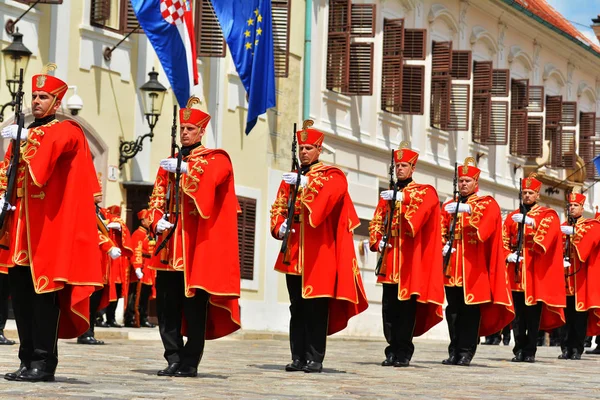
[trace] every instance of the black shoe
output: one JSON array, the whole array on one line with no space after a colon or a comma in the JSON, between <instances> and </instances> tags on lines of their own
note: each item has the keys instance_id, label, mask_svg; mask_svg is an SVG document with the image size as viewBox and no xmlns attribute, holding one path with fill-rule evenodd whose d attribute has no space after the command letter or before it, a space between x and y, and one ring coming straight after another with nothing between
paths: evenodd
<instances>
[{"instance_id":1,"label":"black shoe","mask_svg":"<svg viewBox=\"0 0 600 400\"><path fill-rule=\"evenodd\" d=\"M15 343L15 341L8 339L3 335L5 334L0 334L0 345L14 345Z\"/></svg>"},{"instance_id":2,"label":"black shoe","mask_svg":"<svg viewBox=\"0 0 600 400\"><path fill-rule=\"evenodd\" d=\"M197 369L196 367L186 366L181 366L175 373L173 376L178 377L196 377L197 375Z\"/></svg>"},{"instance_id":3,"label":"black shoe","mask_svg":"<svg viewBox=\"0 0 600 400\"><path fill-rule=\"evenodd\" d=\"M571 356L571 360L580 360L581 358L581 354L578 350L574 350Z\"/></svg>"},{"instance_id":4,"label":"black shoe","mask_svg":"<svg viewBox=\"0 0 600 400\"><path fill-rule=\"evenodd\" d=\"M147 320L145 320L140 323L140 327L148 328L152 328L156 327L156 325L151 323Z\"/></svg>"},{"instance_id":5,"label":"black shoe","mask_svg":"<svg viewBox=\"0 0 600 400\"><path fill-rule=\"evenodd\" d=\"M98 327L106 327L110 326L103 320L99 319L97 319L95 323L95 326Z\"/></svg>"},{"instance_id":6,"label":"black shoe","mask_svg":"<svg viewBox=\"0 0 600 400\"><path fill-rule=\"evenodd\" d=\"M77 342L78 344L95 345L103 345L104 343L105 342L101 340L97 340L95 337L91 336L88 336L84 337L78 337Z\"/></svg>"},{"instance_id":7,"label":"black shoe","mask_svg":"<svg viewBox=\"0 0 600 400\"><path fill-rule=\"evenodd\" d=\"M114 320L110 320L112 321L107 321L107 326L109 327L118 328L122 328L123 326L119 324Z\"/></svg>"},{"instance_id":8,"label":"black shoe","mask_svg":"<svg viewBox=\"0 0 600 400\"><path fill-rule=\"evenodd\" d=\"M458 361L458 358L454 355L450 355L449 358L446 359L442 361L442 364L445 365L456 365Z\"/></svg>"},{"instance_id":9,"label":"black shoe","mask_svg":"<svg viewBox=\"0 0 600 400\"><path fill-rule=\"evenodd\" d=\"M394 367L408 367L410 363L410 361L408 358L400 357L393 363Z\"/></svg>"},{"instance_id":10,"label":"black shoe","mask_svg":"<svg viewBox=\"0 0 600 400\"><path fill-rule=\"evenodd\" d=\"M494 338L492 343L490 344L495 345L499 345L501 342L501 338L497 337L495 338Z\"/></svg>"},{"instance_id":11,"label":"black shoe","mask_svg":"<svg viewBox=\"0 0 600 400\"><path fill-rule=\"evenodd\" d=\"M558 359L562 359L564 360L571 359L572 355L567 351L563 351L561 355L558 356Z\"/></svg>"},{"instance_id":12,"label":"black shoe","mask_svg":"<svg viewBox=\"0 0 600 400\"><path fill-rule=\"evenodd\" d=\"M584 341L584 347L591 347L592 345L592 337L590 336L586 336L586 337Z\"/></svg>"},{"instance_id":13,"label":"black shoe","mask_svg":"<svg viewBox=\"0 0 600 400\"><path fill-rule=\"evenodd\" d=\"M313 361L309 361L303 366L302 370L307 373L318 372L318 373L322 372L322 363L317 362Z\"/></svg>"},{"instance_id":14,"label":"black shoe","mask_svg":"<svg viewBox=\"0 0 600 400\"><path fill-rule=\"evenodd\" d=\"M16 376L16 381L35 382L50 382L55 380L54 373L50 373L36 368L31 368L33 369L28 369L20 374Z\"/></svg>"},{"instance_id":15,"label":"black shoe","mask_svg":"<svg viewBox=\"0 0 600 400\"><path fill-rule=\"evenodd\" d=\"M15 381L17 378L17 376L27 371L28 369L26 365L21 365L16 371L4 374L4 378L7 380L11 381Z\"/></svg>"},{"instance_id":16,"label":"black shoe","mask_svg":"<svg viewBox=\"0 0 600 400\"><path fill-rule=\"evenodd\" d=\"M482 342L480 343L483 345L492 345L494 340L492 337L486 337L486 339Z\"/></svg>"},{"instance_id":17,"label":"black shoe","mask_svg":"<svg viewBox=\"0 0 600 400\"><path fill-rule=\"evenodd\" d=\"M516 355L513 357L511 361L514 362L522 362L524 361L524 357L521 351L518 351Z\"/></svg>"},{"instance_id":18,"label":"black shoe","mask_svg":"<svg viewBox=\"0 0 600 400\"><path fill-rule=\"evenodd\" d=\"M137 328L137 327L134 322L134 321L125 320L124 322L124 326L130 328Z\"/></svg>"},{"instance_id":19,"label":"black shoe","mask_svg":"<svg viewBox=\"0 0 600 400\"><path fill-rule=\"evenodd\" d=\"M503 339L503 343L506 347L507 346L510 344L510 338L505 338L507 339Z\"/></svg>"},{"instance_id":20,"label":"black shoe","mask_svg":"<svg viewBox=\"0 0 600 400\"><path fill-rule=\"evenodd\" d=\"M304 366L306 363L305 361L297 359L296 359L292 361L292 363L286 365L285 367L285 371L292 372L302 371Z\"/></svg>"},{"instance_id":21,"label":"black shoe","mask_svg":"<svg viewBox=\"0 0 600 400\"><path fill-rule=\"evenodd\" d=\"M534 363L535 361L535 356L525 356L523 360L525 362L530 363Z\"/></svg>"},{"instance_id":22,"label":"black shoe","mask_svg":"<svg viewBox=\"0 0 600 400\"><path fill-rule=\"evenodd\" d=\"M461 366L470 366L471 360L468 356L461 356L459 360L457 361L456 365Z\"/></svg>"},{"instance_id":23,"label":"black shoe","mask_svg":"<svg viewBox=\"0 0 600 400\"><path fill-rule=\"evenodd\" d=\"M158 371L157 374L159 376L175 376L175 374L179 368L180 367L180 363L170 363L166 368Z\"/></svg>"},{"instance_id":24,"label":"black shoe","mask_svg":"<svg viewBox=\"0 0 600 400\"><path fill-rule=\"evenodd\" d=\"M395 355L391 354L390 355L389 354L383 362L382 360L381 366L394 366L396 359Z\"/></svg>"},{"instance_id":25,"label":"black shoe","mask_svg":"<svg viewBox=\"0 0 600 400\"><path fill-rule=\"evenodd\" d=\"M585 354L600 354L600 345L598 345L595 349L591 350L589 350L585 351Z\"/></svg>"}]
</instances>

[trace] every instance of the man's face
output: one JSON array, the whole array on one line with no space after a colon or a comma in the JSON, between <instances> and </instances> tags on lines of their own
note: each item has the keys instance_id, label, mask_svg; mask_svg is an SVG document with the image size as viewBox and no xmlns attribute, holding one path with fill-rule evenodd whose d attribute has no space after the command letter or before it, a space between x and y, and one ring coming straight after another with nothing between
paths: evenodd
<instances>
[{"instance_id":1,"label":"man's face","mask_svg":"<svg viewBox=\"0 0 600 400\"><path fill-rule=\"evenodd\" d=\"M583 207L582 205L578 203L572 202L573 203L569 203L569 212L571 217L578 218L582 216L583 212Z\"/></svg>"},{"instance_id":2,"label":"man's face","mask_svg":"<svg viewBox=\"0 0 600 400\"><path fill-rule=\"evenodd\" d=\"M304 165L309 165L318 159L323 147L306 144L304 144L299 146L299 156L301 165L306 166Z\"/></svg>"},{"instance_id":3,"label":"man's face","mask_svg":"<svg viewBox=\"0 0 600 400\"><path fill-rule=\"evenodd\" d=\"M183 146L189 146L198 143L202 138L204 134L205 129L189 123L181 123L180 126L180 141Z\"/></svg>"},{"instance_id":4,"label":"man's face","mask_svg":"<svg viewBox=\"0 0 600 400\"><path fill-rule=\"evenodd\" d=\"M56 110L60 107L61 101L57 99L55 101L55 96L52 95L44 91L34 91L32 94L32 113L36 119L42 118L48 115L52 115L56 113Z\"/></svg>"},{"instance_id":5,"label":"man's face","mask_svg":"<svg viewBox=\"0 0 600 400\"><path fill-rule=\"evenodd\" d=\"M95 203L97 204L101 203L103 199L103 195L101 194L97 194L99 195L94 196Z\"/></svg>"},{"instance_id":6,"label":"man's face","mask_svg":"<svg viewBox=\"0 0 600 400\"><path fill-rule=\"evenodd\" d=\"M414 172L416 167L410 163L406 162L398 162L400 163L396 163L396 176L398 180L402 181L407 179L411 177Z\"/></svg>"},{"instance_id":7,"label":"man's face","mask_svg":"<svg viewBox=\"0 0 600 400\"><path fill-rule=\"evenodd\" d=\"M458 179L458 186L459 192L462 197L465 197L473 193L474 193L477 184L476 180L468 176L463 176Z\"/></svg>"},{"instance_id":8,"label":"man's face","mask_svg":"<svg viewBox=\"0 0 600 400\"><path fill-rule=\"evenodd\" d=\"M524 205L530 205L534 203L538 200L539 196L539 193L533 190L529 189L524 189L522 193L523 201Z\"/></svg>"}]
</instances>

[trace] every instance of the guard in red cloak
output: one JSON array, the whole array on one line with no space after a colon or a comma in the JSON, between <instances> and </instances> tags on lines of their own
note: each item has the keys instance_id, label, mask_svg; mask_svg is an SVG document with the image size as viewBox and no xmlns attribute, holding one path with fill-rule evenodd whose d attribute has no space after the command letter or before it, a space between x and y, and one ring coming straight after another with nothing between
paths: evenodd
<instances>
[{"instance_id":1,"label":"guard in red cloak","mask_svg":"<svg viewBox=\"0 0 600 400\"><path fill-rule=\"evenodd\" d=\"M13 305L20 342L19 357L22 363L17 371L4 375L7 380L32 381L53 381L58 360L57 349L57 338L74 338L87 330L90 323L88 316L90 294L102 286L102 282L94 206L94 194L100 192L88 143L80 126L72 120L58 121L55 114L67 89L67 83L47 74L57 66L49 64L42 73L32 77L32 111L36 121L21 131L20 160L18 167L15 197L8 199L4 197L7 183L7 172L15 142L10 144L0 171L1 203L9 202L14 208L9 214L1 240L8 250L0 250L0 265L8 268ZM2 136L7 139L16 139L18 126L10 125L2 130Z\"/></svg>"},{"instance_id":2,"label":"guard in red cloak","mask_svg":"<svg viewBox=\"0 0 600 400\"><path fill-rule=\"evenodd\" d=\"M321 372L326 348L326 337L345 328L350 318L365 310L368 306L355 253L352 232L359 224L359 220L347 190L348 186L344 172L335 167L323 165L318 159L325 134L311 127L313 122L308 120L303 123L303 129L296 133L299 146L300 170L300 187L294 207L294 217L287 251L278 255L275 270L286 274L286 280L290 301L290 344L293 362L286 366L286 371ZM297 171L284 174L271 211L270 231L274 238L281 240L287 227L287 205L290 189L297 181Z\"/></svg>"},{"instance_id":3,"label":"guard in red cloak","mask_svg":"<svg viewBox=\"0 0 600 400\"><path fill-rule=\"evenodd\" d=\"M414 351L413 337L422 335L443 319L442 308L444 300L444 289L443 272L440 266L442 262L442 242L430 238L440 236L440 213L439 200L436 190L430 185L415 183L412 178L419 154L401 144L400 149L394 152L396 178L396 198L394 199L394 189L383 191L381 197L369 226L371 251L384 253L379 275L377 281L383 284L382 309L384 335L388 344L385 350L386 358L382 363L383 366L403 367L408 366ZM387 233L389 227L391 235L386 249L383 238ZM392 201L396 201L393 218L389 217Z\"/></svg>"}]
</instances>

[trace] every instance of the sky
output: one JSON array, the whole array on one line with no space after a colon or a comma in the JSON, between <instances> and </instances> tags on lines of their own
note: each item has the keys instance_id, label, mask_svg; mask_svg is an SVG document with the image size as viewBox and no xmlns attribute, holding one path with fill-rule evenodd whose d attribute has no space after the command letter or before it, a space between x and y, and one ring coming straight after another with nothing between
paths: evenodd
<instances>
[{"instance_id":1,"label":"sky","mask_svg":"<svg viewBox=\"0 0 600 400\"><path fill-rule=\"evenodd\" d=\"M546 0L548 3L571 22L573 26L581 32L595 44L600 45L600 44L592 29L589 27L592 23L591 19L596 18L600 13L600 0ZM578 24L587 25L585 27Z\"/></svg>"}]
</instances>

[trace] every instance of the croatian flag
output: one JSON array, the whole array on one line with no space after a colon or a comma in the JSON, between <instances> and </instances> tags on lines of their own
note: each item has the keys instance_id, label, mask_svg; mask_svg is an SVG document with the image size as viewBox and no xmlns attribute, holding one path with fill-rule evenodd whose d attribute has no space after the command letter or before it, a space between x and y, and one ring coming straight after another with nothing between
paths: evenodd
<instances>
[{"instance_id":1,"label":"croatian flag","mask_svg":"<svg viewBox=\"0 0 600 400\"><path fill-rule=\"evenodd\" d=\"M191 4L190 0L131 0L132 7L141 26L153 47L166 74L180 107L185 107L190 96L194 85L198 84L198 76L196 60L196 47Z\"/></svg>"}]
</instances>

